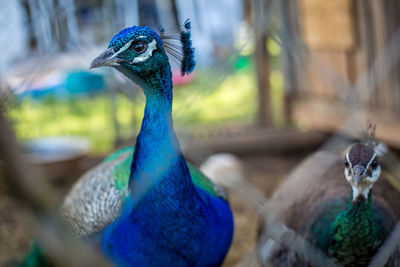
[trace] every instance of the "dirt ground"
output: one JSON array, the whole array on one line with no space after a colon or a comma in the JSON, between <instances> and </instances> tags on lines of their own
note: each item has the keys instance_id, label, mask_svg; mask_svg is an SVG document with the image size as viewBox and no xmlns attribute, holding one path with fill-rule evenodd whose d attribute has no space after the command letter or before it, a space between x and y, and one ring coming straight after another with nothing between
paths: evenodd
<instances>
[{"instance_id":1,"label":"dirt ground","mask_svg":"<svg viewBox=\"0 0 400 267\"><path fill-rule=\"evenodd\" d=\"M10 260L21 257L29 248L29 240L31 240L33 234L30 225L29 212L23 210L19 204L13 201L2 192L0 186L0 267ZM242 158L244 164L247 177L269 196L278 185L282 179L306 154L294 154L296 155L256 156ZM235 230L233 243L223 266L234 266L242 260L256 244L257 222L257 216L255 212L245 204L243 200L231 191L229 197L234 214L235 226ZM65 188L60 189L65 192Z\"/></svg>"}]
</instances>

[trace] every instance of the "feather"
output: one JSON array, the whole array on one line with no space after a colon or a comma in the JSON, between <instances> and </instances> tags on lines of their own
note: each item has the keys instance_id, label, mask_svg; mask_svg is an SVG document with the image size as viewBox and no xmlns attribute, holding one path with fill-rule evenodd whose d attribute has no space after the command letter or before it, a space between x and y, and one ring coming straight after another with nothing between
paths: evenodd
<instances>
[{"instance_id":1,"label":"feather","mask_svg":"<svg viewBox=\"0 0 400 267\"><path fill-rule=\"evenodd\" d=\"M194 48L192 47L191 34L190 29L191 31L191 24L189 19L187 19L184 24L184 30L181 31L181 41L183 45L183 54L184 56L181 69L182 75L191 73L193 70L195 66L194 53Z\"/></svg>"},{"instance_id":2,"label":"feather","mask_svg":"<svg viewBox=\"0 0 400 267\"><path fill-rule=\"evenodd\" d=\"M184 26L180 33L167 33L165 29L163 28L160 29L160 36L163 41L164 48L168 54L172 56L175 61L180 64L181 68L181 72L182 76L186 74L187 75L193 71L196 64L194 56L194 49L192 45L191 36L191 24L189 19L187 19L184 24Z\"/></svg>"},{"instance_id":3,"label":"feather","mask_svg":"<svg viewBox=\"0 0 400 267\"><path fill-rule=\"evenodd\" d=\"M94 235L102 231L104 227L120 216L124 199L127 194L130 168L134 147L130 146L118 150L106 158L101 164L85 173L73 187L65 199L61 210L64 216L72 227L76 236L83 237ZM213 182L198 169L190 163L187 163L193 183L199 188L211 195L226 199L226 193L223 189ZM88 204L82 207L82 203Z\"/></svg>"}]
</instances>

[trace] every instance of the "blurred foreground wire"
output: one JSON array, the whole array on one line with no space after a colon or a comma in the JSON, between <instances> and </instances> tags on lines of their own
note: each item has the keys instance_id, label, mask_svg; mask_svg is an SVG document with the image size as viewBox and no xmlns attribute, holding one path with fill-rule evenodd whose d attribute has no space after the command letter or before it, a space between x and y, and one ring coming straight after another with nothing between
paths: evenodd
<instances>
[{"instance_id":1,"label":"blurred foreground wire","mask_svg":"<svg viewBox=\"0 0 400 267\"><path fill-rule=\"evenodd\" d=\"M7 192L17 201L29 208L35 216L35 221L34 228L36 229L37 239L40 245L46 253L46 256L57 266L109 266L110 264L89 244L80 240L74 239L58 214L57 208L58 198L48 183L27 164L19 154L20 149L17 143L9 123L5 118L2 111L0 114L0 158L3 162L4 174L1 178L3 183L7 185Z\"/></svg>"}]
</instances>

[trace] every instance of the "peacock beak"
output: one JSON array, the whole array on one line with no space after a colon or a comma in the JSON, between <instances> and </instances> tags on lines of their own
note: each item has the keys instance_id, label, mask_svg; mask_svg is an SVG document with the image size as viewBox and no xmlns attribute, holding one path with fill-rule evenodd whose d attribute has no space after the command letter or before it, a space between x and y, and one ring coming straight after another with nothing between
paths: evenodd
<instances>
[{"instance_id":1,"label":"peacock beak","mask_svg":"<svg viewBox=\"0 0 400 267\"><path fill-rule=\"evenodd\" d=\"M94 59L93 60L90 65L89 70L95 68L97 68L105 66L114 67L112 66L117 66L119 62L122 62L123 60L117 57L113 47L110 47Z\"/></svg>"}]
</instances>

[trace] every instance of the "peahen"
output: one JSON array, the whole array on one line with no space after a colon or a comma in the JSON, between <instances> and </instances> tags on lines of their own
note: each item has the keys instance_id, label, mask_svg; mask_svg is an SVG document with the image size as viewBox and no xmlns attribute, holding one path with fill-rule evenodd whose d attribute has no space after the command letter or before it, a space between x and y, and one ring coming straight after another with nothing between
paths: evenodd
<instances>
[{"instance_id":1,"label":"peahen","mask_svg":"<svg viewBox=\"0 0 400 267\"><path fill-rule=\"evenodd\" d=\"M181 69L182 75L190 73L194 67L194 52L190 38L190 22L186 21L178 40L181 44L181 53L169 40L174 37L168 36L163 32L159 35L148 27L132 27L124 29L113 37L107 49L92 61L90 68L109 66L115 68L141 87L146 97L146 102L143 121L135 146L121 149L110 156L101 164L88 172L76 182L64 201L61 212L77 236L81 238L93 237L113 263L119 266L217 266L222 263L232 241L233 229L233 216L223 190L211 181L192 165L186 162L174 131L172 123L172 77L170 64L165 49L169 48L176 56L178 52L183 56Z\"/></svg>"},{"instance_id":2,"label":"peahen","mask_svg":"<svg viewBox=\"0 0 400 267\"><path fill-rule=\"evenodd\" d=\"M380 144L371 137L364 142L353 144L348 150L343 161L332 153L324 151L317 152L311 156L294 171L276 192L271 200L282 204L281 219L287 232L285 241L273 240L264 237L261 243L260 252L263 263L268 262L275 266L308 266L319 265L310 258L317 259L319 251L328 258L322 260L326 265L329 258L335 263L341 266L367 266L387 239L400 217L400 210L398 206L400 202L400 193L384 178L378 179L381 173L380 160L381 155ZM295 245L296 235L303 237L306 243L317 249L316 253L309 251L306 256L299 253L288 247ZM400 266L400 250L396 248L386 263L389 266ZM391 175L383 171L383 176Z\"/></svg>"}]
</instances>

